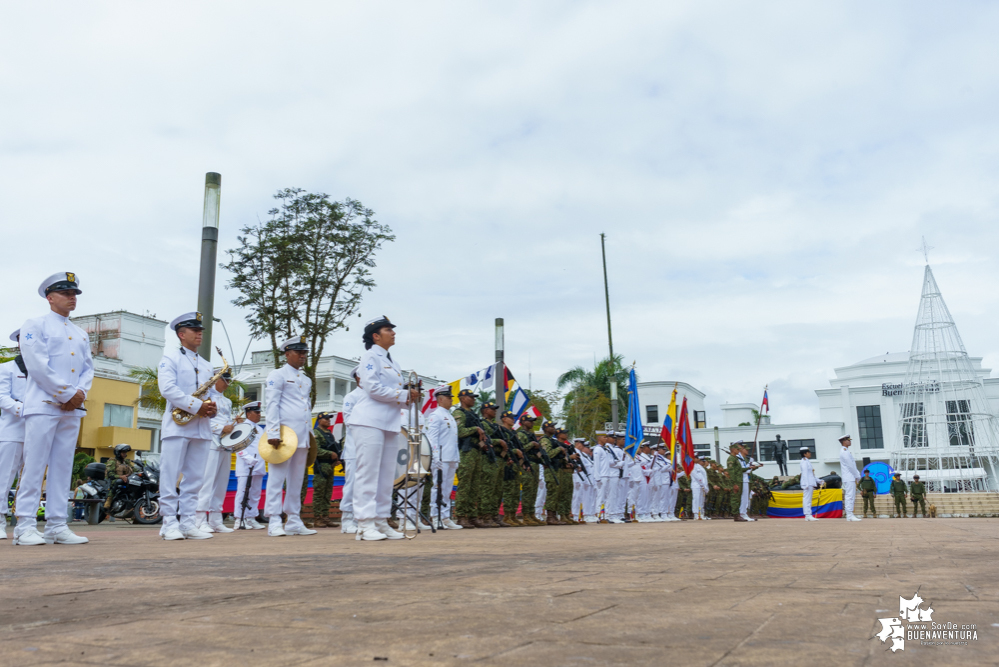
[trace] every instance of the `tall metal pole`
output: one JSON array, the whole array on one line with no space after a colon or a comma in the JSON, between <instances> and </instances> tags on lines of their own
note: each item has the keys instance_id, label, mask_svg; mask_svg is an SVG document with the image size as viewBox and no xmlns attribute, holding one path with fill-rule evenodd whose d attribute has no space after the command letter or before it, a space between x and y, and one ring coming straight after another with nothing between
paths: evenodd
<instances>
[{"instance_id":1,"label":"tall metal pole","mask_svg":"<svg viewBox=\"0 0 999 667\"><path fill-rule=\"evenodd\" d=\"M495 401L498 407L497 411L501 416L505 409L505 370L504 347L504 322L503 318L495 318L495 350L496 364L495 377L496 397Z\"/></svg>"},{"instance_id":2,"label":"tall metal pole","mask_svg":"<svg viewBox=\"0 0 999 667\"><path fill-rule=\"evenodd\" d=\"M221 175L214 172L207 172L205 179L205 188L198 302L198 309L201 314L204 327L204 336L198 353L204 358L211 361L212 341L212 330L214 310L215 277L216 271L220 202Z\"/></svg>"},{"instance_id":3,"label":"tall metal pole","mask_svg":"<svg viewBox=\"0 0 999 667\"><path fill-rule=\"evenodd\" d=\"M611 314L609 302L609 291L606 260L605 241L605 233L600 233L603 267L603 271L605 290L605 298L607 319L608 337L610 356L610 368L614 370L614 358L611 323ZM610 381L610 393L612 416L615 431L618 427L618 402L616 376L616 370Z\"/></svg>"}]
</instances>

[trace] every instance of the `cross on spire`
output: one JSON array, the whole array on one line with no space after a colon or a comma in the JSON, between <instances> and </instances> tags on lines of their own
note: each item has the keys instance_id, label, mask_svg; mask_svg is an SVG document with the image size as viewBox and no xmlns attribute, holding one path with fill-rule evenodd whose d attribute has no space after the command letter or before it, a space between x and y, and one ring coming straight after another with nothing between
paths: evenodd
<instances>
[{"instance_id":1,"label":"cross on spire","mask_svg":"<svg viewBox=\"0 0 999 667\"><path fill-rule=\"evenodd\" d=\"M916 250L921 251L924 255L925 262L928 266L929 261L928 260L928 251L935 247L928 246L924 235L922 238L922 246Z\"/></svg>"}]
</instances>

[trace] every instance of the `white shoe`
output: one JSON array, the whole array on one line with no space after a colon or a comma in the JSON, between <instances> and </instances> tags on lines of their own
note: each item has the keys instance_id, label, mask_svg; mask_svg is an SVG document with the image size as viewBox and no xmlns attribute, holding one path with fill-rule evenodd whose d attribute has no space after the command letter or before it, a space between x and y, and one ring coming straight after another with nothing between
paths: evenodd
<instances>
[{"instance_id":1,"label":"white shoe","mask_svg":"<svg viewBox=\"0 0 999 667\"><path fill-rule=\"evenodd\" d=\"M609 523L614 524L621 524L625 523L623 520L615 517L615 518L608 519Z\"/></svg>"},{"instance_id":2,"label":"white shoe","mask_svg":"<svg viewBox=\"0 0 999 667\"><path fill-rule=\"evenodd\" d=\"M356 534L358 531L358 524L352 520L348 522L341 522L341 533L346 534Z\"/></svg>"},{"instance_id":3,"label":"white shoe","mask_svg":"<svg viewBox=\"0 0 999 667\"><path fill-rule=\"evenodd\" d=\"M286 525L284 529L284 534L289 535L312 535L317 533L317 530L307 528L303 525L292 525L290 526Z\"/></svg>"},{"instance_id":4,"label":"white shoe","mask_svg":"<svg viewBox=\"0 0 999 667\"><path fill-rule=\"evenodd\" d=\"M254 530L261 530L266 528L266 526L258 522L255 518L251 518L246 520L250 528Z\"/></svg>"},{"instance_id":5,"label":"white shoe","mask_svg":"<svg viewBox=\"0 0 999 667\"><path fill-rule=\"evenodd\" d=\"M386 519L379 519L374 522L375 529L383 534L389 539L404 539L404 534L395 530L389 526Z\"/></svg>"},{"instance_id":6,"label":"white shoe","mask_svg":"<svg viewBox=\"0 0 999 667\"><path fill-rule=\"evenodd\" d=\"M862 519L854 515L849 515L846 520L849 521L861 521Z\"/></svg>"},{"instance_id":7,"label":"white shoe","mask_svg":"<svg viewBox=\"0 0 999 667\"><path fill-rule=\"evenodd\" d=\"M6 523L1 514L0 516L0 539L7 539L6 529Z\"/></svg>"},{"instance_id":8,"label":"white shoe","mask_svg":"<svg viewBox=\"0 0 999 667\"><path fill-rule=\"evenodd\" d=\"M231 533L235 531L233 529L226 526L222 523L218 523L216 524L209 524L210 529L211 527L211 532L218 533Z\"/></svg>"},{"instance_id":9,"label":"white shoe","mask_svg":"<svg viewBox=\"0 0 999 667\"><path fill-rule=\"evenodd\" d=\"M418 528L422 531L430 531L431 527L430 526L425 524L421 521L419 521L418 524Z\"/></svg>"},{"instance_id":10,"label":"white shoe","mask_svg":"<svg viewBox=\"0 0 999 667\"><path fill-rule=\"evenodd\" d=\"M201 532L208 533L212 533L216 532L212 526L206 521L201 522L196 524L195 529Z\"/></svg>"},{"instance_id":11,"label":"white shoe","mask_svg":"<svg viewBox=\"0 0 999 667\"><path fill-rule=\"evenodd\" d=\"M355 540L360 541L377 541L387 539L386 535L375 528L375 521L358 521Z\"/></svg>"},{"instance_id":12,"label":"white shoe","mask_svg":"<svg viewBox=\"0 0 999 667\"><path fill-rule=\"evenodd\" d=\"M444 529L451 530L459 530L463 528L461 525L457 524L449 517L443 520L443 525Z\"/></svg>"},{"instance_id":13,"label":"white shoe","mask_svg":"<svg viewBox=\"0 0 999 667\"><path fill-rule=\"evenodd\" d=\"M287 535L283 527L279 517L277 517L278 521L270 521L267 526L268 536L276 537L283 536Z\"/></svg>"},{"instance_id":14,"label":"white shoe","mask_svg":"<svg viewBox=\"0 0 999 667\"><path fill-rule=\"evenodd\" d=\"M15 534L12 543L14 545L31 546L48 544L42 535L36 528L29 528L26 531L19 535Z\"/></svg>"},{"instance_id":15,"label":"white shoe","mask_svg":"<svg viewBox=\"0 0 999 667\"><path fill-rule=\"evenodd\" d=\"M711 517L709 517L705 516L704 518L703 516L703 520L711 520Z\"/></svg>"},{"instance_id":16,"label":"white shoe","mask_svg":"<svg viewBox=\"0 0 999 667\"><path fill-rule=\"evenodd\" d=\"M810 516L806 516L805 519L807 521L818 521L818 519L813 516L809 515Z\"/></svg>"},{"instance_id":17,"label":"white shoe","mask_svg":"<svg viewBox=\"0 0 999 667\"><path fill-rule=\"evenodd\" d=\"M202 530L196 527L196 528L186 530L182 532L185 539L209 539L213 538L213 534Z\"/></svg>"},{"instance_id":18,"label":"white shoe","mask_svg":"<svg viewBox=\"0 0 999 667\"><path fill-rule=\"evenodd\" d=\"M181 540L185 539L184 533L180 529L179 525L176 522L171 524L164 524L160 530L160 536L165 540Z\"/></svg>"},{"instance_id":19,"label":"white shoe","mask_svg":"<svg viewBox=\"0 0 999 667\"><path fill-rule=\"evenodd\" d=\"M64 527L60 532L54 535L45 535L44 538L45 542L49 544L84 544L89 542L89 539L85 537L76 535L68 527Z\"/></svg>"}]
</instances>

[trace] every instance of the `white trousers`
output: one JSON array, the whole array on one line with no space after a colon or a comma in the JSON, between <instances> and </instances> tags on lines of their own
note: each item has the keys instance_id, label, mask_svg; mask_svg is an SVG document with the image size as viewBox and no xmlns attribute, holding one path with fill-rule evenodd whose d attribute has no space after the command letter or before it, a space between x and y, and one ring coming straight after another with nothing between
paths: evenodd
<instances>
[{"instance_id":1,"label":"white trousers","mask_svg":"<svg viewBox=\"0 0 999 667\"><path fill-rule=\"evenodd\" d=\"M7 512L7 495L12 486L14 480L20 472L23 464L24 443L17 441L5 441L0 443L0 495L0 516L5 516Z\"/></svg>"},{"instance_id":2,"label":"white trousers","mask_svg":"<svg viewBox=\"0 0 999 667\"><path fill-rule=\"evenodd\" d=\"M23 449L23 467L16 500L16 515L19 521L14 533L19 536L28 529L37 527L36 515L40 504L43 483L48 468L46 490L47 497L45 535L53 536L65 529L68 512L68 498L71 482L73 460L81 419L71 414L64 416L32 415L25 417L25 443Z\"/></svg>"},{"instance_id":3,"label":"white trousers","mask_svg":"<svg viewBox=\"0 0 999 667\"><path fill-rule=\"evenodd\" d=\"M416 523L422 498L423 480L410 487L404 488L399 490L399 507L402 511L400 515L404 514L407 519Z\"/></svg>"},{"instance_id":4,"label":"white trousers","mask_svg":"<svg viewBox=\"0 0 999 667\"><path fill-rule=\"evenodd\" d=\"M355 520L362 521L385 519L390 517L397 458L403 439L401 432L395 431L385 431L374 427L358 426L351 426L356 456L356 469L353 490L353 509Z\"/></svg>"},{"instance_id":5,"label":"white trousers","mask_svg":"<svg viewBox=\"0 0 999 667\"><path fill-rule=\"evenodd\" d=\"M306 470L306 463L308 456L308 447L299 447L291 457L282 463L277 464L271 463L269 467L265 504L265 514L268 518L279 517L283 511L286 515L288 524L296 525L301 522L299 518L301 507L301 489ZM282 487L286 488L282 499Z\"/></svg>"},{"instance_id":6,"label":"white trousers","mask_svg":"<svg viewBox=\"0 0 999 667\"><path fill-rule=\"evenodd\" d=\"M637 482L630 480L624 480L624 486L622 495L624 496L623 514L628 515L637 502L637 497L639 489Z\"/></svg>"},{"instance_id":7,"label":"white trousers","mask_svg":"<svg viewBox=\"0 0 999 667\"><path fill-rule=\"evenodd\" d=\"M653 485L652 494L651 510L653 514L660 515L664 515L665 514L668 495L668 488L665 483L660 482Z\"/></svg>"},{"instance_id":8,"label":"white trousers","mask_svg":"<svg viewBox=\"0 0 999 667\"><path fill-rule=\"evenodd\" d=\"M619 498L622 485L623 479L619 477L612 477L610 478L605 478L604 482L607 487L605 501L605 514L606 518L619 518L623 516L622 507L622 503Z\"/></svg>"},{"instance_id":9,"label":"white trousers","mask_svg":"<svg viewBox=\"0 0 999 667\"><path fill-rule=\"evenodd\" d=\"M806 517L812 516L812 503L814 487L802 487L803 498L802 501L802 506L805 518Z\"/></svg>"},{"instance_id":10,"label":"white trousers","mask_svg":"<svg viewBox=\"0 0 999 667\"><path fill-rule=\"evenodd\" d=\"M596 493L596 510L598 514L602 508L605 514L605 518L609 519L612 513L612 508L609 500L613 497L612 489L613 485L612 478L609 477L599 478Z\"/></svg>"},{"instance_id":11,"label":"white trousers","mask_svg":"<svg viewBox=\"0 0 999 667\"><path fill-rule=\"evenodd\" d=\"M179 514L181 530L189 530L194 528L199 492L202 486L206 460L211 440L170 436L162 439L161 452L160 493L160 513L164 518L164 525L176 523ZM178 494L178 480L180 476L179 489Z\"/></svg>"},{"instance_id":12,"label":"white trousers","mask_svg":"<svg viewBox=\"0 0 999 667\"><path fill-rule=\"evenodd\" d=\"M856 498L856 482L852 479L843 478L844 517L846 518L854 516L854 509Z\"/></svg>"},{"instance_id":13,"label":"white trousers","mask_svg":"<svg viewBox=\"0 0 999 667\"><path fill-rule=\"evenodd\" d=\"M231 453L220 449L210 448L206 458L206 462L202 485L198 497L197 512L221 512L229 481L231 465Z\"/></svg>"},{"instance_id":14,"label":"white trousers","mask_svg":"<svg viewBox=\"0 0 999 667\"><path fill-rule=\"evenodd\" d=\"M705 516L704 506L706 493L700 485L692 485L693 494L692 503L692 511L695 518L701 518Z\"/></svg>"},{"instance_id":15,"label":"white trousers","mask_svg":"<svg viewBox=\"0 0 999 667\"><path fill-rule=\"evenodd\" d=\"M547 492L544 472L543 468L539 466L539 480L535 504L536 514L545 515L544 505L547 497Z\"/></svg>"},{"instance_id":16,"label":"white trousers","mask_svg":"<svg viewBox=\"0 0 999 667\"><path fill-rule=\"evenodd\" d=\"M667 497L665 510L666 514L675 516L675 509L678 498L678 494L679 488L677 482L672 482L674 483L667 488Z\"/></svg>"},{"instance_id":17,"label":"white trousers","mask_svg":"<svg viewBox=\"0 0 999 667\"><path fill-rule=\"evenodd\" d=\"M579 480L578 480L576 475L572 475L573 485L573 490L572 494L570 515L575 518L578 517L583 505L583 483Z\"/></svg>"},{"instance_id":18,"label":"white trousers","mask_svg":"<svg viewBox=\"0 0 999 667\"><path fill-rule=\"evenodd\" d=\"M356 462L354 458L342 460L344 472L344 484L342 488L342 496L339 507L342 513L354 512L353 501L353 494L356 469Z\"/></svg>"},{"instance_id":19,"label":"white trousers","mask_svg":"<svg viewBox=\"0 0 999 667\"><path fill-rule=\"evenodd\" d=\"M596 496L597 490L595 485L584 483L582 487L583 491L583 499L581 508L584 516L589 517L594 517L597 511L596 504Z\"/></svg>"},{"instance_id":20,"label":"white trousers","mask_svg":"<svg viewBox=\"0 0 999 667\"><path fill-rule=\"evenodd\" d=\"M637 515L646 515L651 513L651 503L652 485L648 481L642 480L637 483L636 501Z\"/></svg>"},{"instance_id":21,"label":"white trousers","mask_svg":"<svg viewBox=\"0 0 999 667\"><path fill-rule=\"evenodd\" d=\"M234 516L240 519L256 519L259 513L263 475L254 475L252 476L243 476L237 477L237 489L234 501ZM248 507L243 517L243 512L242 503L248 480L250 481L249 494L247 499Z\"/></svg>"},{"instance_id":22,"label":"white trousers","mask_svg":"<svg viewBox=\"0 0 999 667\"><path fill-rule=\"evenodd\" d=\"M440 487L442 496L443 505L440 509L442 520L450 518L451 514L451 497L458 461L452 462L436 462L432 468L432 473L433 485L431 493L431 499L430 510L432 519L437 517L438 511L437 501L438 495L438 475L437 470L441 470L441 483Z\"/></svg>"},{"instance_id":23,"label":"white trousers","mask_svg":"<svg viewBox=\"0 0 999 667\"><path fill-rule=\"evenodd\" d=\"M750 484L744 481L741 486L740 515L747 516L750 504Z\"/></svg>"}]
</instances>

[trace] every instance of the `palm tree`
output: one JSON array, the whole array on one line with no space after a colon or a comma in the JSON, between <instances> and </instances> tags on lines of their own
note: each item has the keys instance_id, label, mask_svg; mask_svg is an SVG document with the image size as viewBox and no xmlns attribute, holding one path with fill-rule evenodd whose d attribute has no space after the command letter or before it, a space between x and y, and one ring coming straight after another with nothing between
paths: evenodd
<instances>
[{"instance_id":1,"label":"palm tree","mask_svg":"<svg viewBox=\"0 0 999 667\"><path fill-rule=\"evenodd\" d=\"M627 410L627 387L622 381L625 376L623 368L623 355L614 355L613 359L609 357L602 360L591 370L578 366L562 374L557 381L557 387L561 389L572 387L566 396L563 410L566 417L566 429L573 433L589 435L611 417L610 386L612 379L617 381L620 396L625 400L619 402L623 415ZM626 421L626 417L618 416L622 421Z\"/></svg>"},{"instance_id":2,"label":"palm tree","mask_svg":"<svg viewBox=\"0 0 999 667\"><path fill-rule=\"evenodd\" d=\"M166 399L161 395L158 384L158 369L154 367L138 367L130 370L128 375L140 383L140 395L132 404L162 413L166 410ZM245 390L247 386L238 381L232 381L223 394L232 401L235 411L250 400L246 398L239 398L240 390Z\"/></svg>"}]
</instances>

